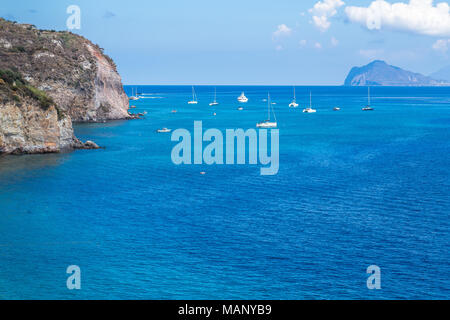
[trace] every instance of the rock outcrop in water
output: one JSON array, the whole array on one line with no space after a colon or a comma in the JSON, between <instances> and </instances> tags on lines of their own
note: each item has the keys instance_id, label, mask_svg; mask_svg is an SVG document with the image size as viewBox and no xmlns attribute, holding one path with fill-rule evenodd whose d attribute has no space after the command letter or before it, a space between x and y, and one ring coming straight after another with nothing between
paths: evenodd
<instances>
[{"instance_id":1,"label":"rock outcrop in water","mask_svg":"<svg viewBox=\"0 0 450 320\"><path fill-rule=\"evenodd\" d=\"M345 86L434 86L445 85L445 81L436 80L418 73L415 73L401 69L401 68L389 65L385 61L376 60L365 66L361 67L353 67L345 81Z\"/></svg>"},{"instance_id":2,"label":"rock outcrop in water","mask_svg":"<svg viewBox=\"0 0 450 320\"><path fill-rule=\"evenodd\" d=\"M0 153L35 153L58 152L66 149L96 147L91 144L87 145L80 142L73 134L72 121L83 122L93 122L109 120L130 119L128 98L124 91L120 77L112 60L104 54L101 48L84 38L69 32L61 32L38 30L34 26L17 24L0 18L0 100Z\"/></svg>"}]
</instances>

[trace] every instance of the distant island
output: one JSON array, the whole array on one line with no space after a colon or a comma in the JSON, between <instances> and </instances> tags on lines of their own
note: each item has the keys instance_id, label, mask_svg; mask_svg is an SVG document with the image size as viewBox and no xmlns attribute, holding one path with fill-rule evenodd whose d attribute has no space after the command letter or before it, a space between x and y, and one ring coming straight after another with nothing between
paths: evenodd
<instances>
[{"instance_id":1,"label":"distant island","mask_svg":"<svg viewBox=\"0 0 450 320\"><path fill-rule=\"evenodd\" d=\"M441 86L450 85L449 81L444 78L440 80L427 76L402 69L398 67L387 64L385 61L375 60L367 65L360 67L356 67L352 68L345 81L344 85L347 86Z\"/></svg>"},{"instance_id":2,"label":"distant island","mask_svg":"<svg viewBox=\"0 0 450 320\"><path fill-rule=\"evenodd\" d=\"M435 79L439 79L447 82L450 83L450 66L447 66L441 69L436 72L433 73L429 76Z\"/></svg>"}]
</instances>

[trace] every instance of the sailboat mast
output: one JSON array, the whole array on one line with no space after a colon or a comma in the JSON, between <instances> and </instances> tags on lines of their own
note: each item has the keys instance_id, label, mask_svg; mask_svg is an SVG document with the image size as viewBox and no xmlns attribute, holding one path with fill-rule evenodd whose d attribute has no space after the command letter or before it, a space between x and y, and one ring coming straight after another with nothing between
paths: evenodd
<instances>
[{"instance_id":1,"label":"sailboat mast","mask_svg":"<svg viewBox=\"0 0 450 320\"><path fill-rule=\"evenodd\" d=\"M312 108L312 92L310 92L310 108Z\"/></svg>"},{"instance_id":2,"label":"sailboat mast","mask_svg":"<svg viewBox=\"0 0 450 320\"><path fill-rule=\"evenodd\" d=\"M371 104L370 91L370 85L368 88L368 106L372 105Z\"/></svg>"},{"instance_id":3,"label":"sailboat mast","mask_svg":"<svg viewBox=\"0 0 450 320\"><path fill-rule=\"evenodd\" d=\"M271 104L270 93L268 93L268 118L269 122L271 118L270 115L270 108Z\"/></svg>"}]
</instances>

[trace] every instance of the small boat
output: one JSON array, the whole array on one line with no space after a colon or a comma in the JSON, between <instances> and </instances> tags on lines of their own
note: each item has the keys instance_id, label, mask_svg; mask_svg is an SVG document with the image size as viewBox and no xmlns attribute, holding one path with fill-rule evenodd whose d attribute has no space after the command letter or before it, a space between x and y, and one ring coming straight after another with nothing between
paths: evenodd
<instances>
[{"instance_id":1,"label":"small boat","mask_svg":"<svg viewBox=\"0 0 450 320\"><path fill-rule=\"evenodd\" d=\"M192 86L192 90L193 98L192 100L187 103L189 104L198 104L197 96L195 92L194 86Z\"/></svg>"},{"instance_id":2,"label":"small boat","mask_svg":"<svg viewBox=\"0 0 450 320\"><path fill-rule=\"evenodd\" d=\"M374 108L371 107L370 91L370 87L368 87L368 105L363 108L362 107L362 111L374 111Z\"/></svg>"},{"instance_id":3,"label":"small boat","mask_svg":"<svg viewBox=\"0 0 450 320\"><path fill-rule=\"evenodd\" d=\"M213 115L214 116L216 116L218 114L214 112Z\"/></svg>"},{"instance_id":4,"label":"small boat","mask_svg":"<svg viewBox=\"0 0 450 320\"><path fill-rule=\"evenodd\" d=\"M294 86L294 95L293 100L289 106L291 108L296 108L300 105L296 102L296 91Z\"/></svg>"},{"instance_id":5,"label":"small boat","mask_svg":"<svg viewBox=\"0 0 450 320\"><path fill-rule=\"evenodd\" d=\"M238 97L238 101L242 103L246 103L250 100L245 96L244 92L242 92L241 96Z\"/></svg>"},{"instance_id":6,"label":"small boat","mask_svg":"<svg viewBox=\"0 0 450 320\"><path fill-rule=\"evenodd\" d=\"M132 87L132 96L129 97L129 101L130 100L134 101L139 100L139 97L137 93L137 89L136 91L136 95L134 95L134 90Z\"/></svg>"},{"instance_id":7,"label":"small boat","mask_svg":"<svg viewBox=\"0 0 450 320\"><path fill-rule=\"evenodd\" d=\"M179 112L176 110L172 110L171 113L175 114L175 113Z\"/></svg>"},{"instance_id":8,"label":"small boat","mask_svg":"<svg viewBox=\"0 0 450 320\"><path fill-rule=\"evenodd\" d=\"M217 91L215 87L215 94L214 101L208 105L211 106L215 106L220 104L217 102Z\"/></svg>"},{"instance_id":9,"label":"small boat","mask_svg":"<svg viewBox=\"0 0 450 320\"><path fill-rule=\"evenodd\" d=\"M332 111L339 111L342 109L338 107L336 107L332 109L334 110Z\"/></svg>"},{"instance_id":10,"label":"small boat","mask_svg":"<svg viewBox=\"0 0 450 320\"><path fill-rule=\"evenodd\" d=\"M314 113L318 112L316 110L312 108L312 94L310 91L310 106L304 109L303 112L304 113Z\"/></svg>"},{"instance_id":11,"label":"small boat","mask_svg":"<svg viewBox=\"0 0 450 320\"><path fill-rule=\"evenodd\" d=\"M130 109L135 109L137 107L135 106L130 106Z\"/></svg>"},{"instance_id":12,"label":"small boat","mask_svg":"<svg viewBox=\"0 0 450 320\"><path fill-rule=\"evenodd\" d=\"M169 133L173 130L166 128L162 128L164 129L159 129L158 128L157 133Z\"/></svg>"},{"instance_id":13,"label":"small boat","mask_svg":"<svg viewBox=\"0 0 450 320\"><path fill-rule=\"evenodd\" d=\"M268 95L268 119L261 122L257 123L257 128L277 128L277 122L276 117L270 97L270 92ZM271 110L274 116L274 121L271 120Z\"/></svg>"},{"instance_id":14,"label":"small boat","mask_svg":"<svg viewBox=\"0 0 450 320\"><path fill-rule=\"evenodd\" d=\"M243 111L245 109L242 107L238 107L239 112L240 111Z\"/></svg>"}]
</instances>

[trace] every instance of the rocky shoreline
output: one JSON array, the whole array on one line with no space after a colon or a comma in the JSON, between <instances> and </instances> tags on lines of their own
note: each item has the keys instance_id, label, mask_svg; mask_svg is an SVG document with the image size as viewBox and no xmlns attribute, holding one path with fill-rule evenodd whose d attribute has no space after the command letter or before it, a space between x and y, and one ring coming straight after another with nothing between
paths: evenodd
<instances>
[{"instance_id":1,"label":"rocky shoreline","mask_svg":"<svg viewBox=\"0 0 450 320\"><path fill-rule=\"evenodd\" d=\"M112 59L103 53L103 49L81 36L67 32L40 30L31 25L23 25L8 21L0 18L0 154L16 154L53 153L76 149L99 149L93 141L83 143L75 137L72 122L103 122L113 120L123 120L138 119L143 116L129 113L129 100L123 89L121 78Z\"/></svg>"}]
</instances>

